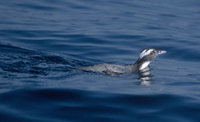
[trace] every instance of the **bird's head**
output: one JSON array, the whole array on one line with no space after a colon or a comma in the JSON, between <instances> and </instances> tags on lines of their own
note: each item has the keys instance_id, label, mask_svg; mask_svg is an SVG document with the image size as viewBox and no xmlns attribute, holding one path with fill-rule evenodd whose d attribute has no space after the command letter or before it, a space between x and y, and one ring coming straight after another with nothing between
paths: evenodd
<instances>
[{"instance_id":1,"label":"bird's head","mask_svg":"<svg viewBox=\"0 0 200 122\"><path fill-rule=\"evenodd\" d=\"M142 70L148 67L148 66L154 58L156 58L158 55L166 53L166 51L162 50L160 50L152 48L147 48L145 49L144 49L141 51L140 56L137 62L138 64L139 62L139 70Z\"/></svg>"}]
</instances>

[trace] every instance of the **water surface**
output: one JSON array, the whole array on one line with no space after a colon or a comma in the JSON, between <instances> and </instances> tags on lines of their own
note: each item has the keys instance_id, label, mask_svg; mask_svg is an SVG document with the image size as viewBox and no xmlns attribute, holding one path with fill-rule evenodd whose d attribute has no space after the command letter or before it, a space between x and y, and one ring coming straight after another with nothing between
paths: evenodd
<instances>
[{"instance_id":1,"label":"water surface","mask_svg":"<svg viewBox=\"0 0 200 122\"><path fill-rule=\"evenodd\" d=\"M199 71L200 65L200 43L199 38L200 26L200 2L195 0L164 1L156 0L152 0L148 1L144 0L125 1L115 0L95 0L91 1L87 0L83 1L79 0L61 0L57 1L51 0L39 0L31 1L20 0L16 1L0 1L0 43L0 121L46 121L50 122L79 121L168 121L200 121L199 115L200 111L200 75ZM137 73L131 74L127 74L115 77L104 75L99 73L83 72L76 69L77 66L85 66L102 63L123 64L127 64L134 63L137 59L141 49L151 47L167 50L167 54L159 56L151 65L151 74L150 85L146 86L140 85L141 81Z\"/></svg>"}]
</instances>

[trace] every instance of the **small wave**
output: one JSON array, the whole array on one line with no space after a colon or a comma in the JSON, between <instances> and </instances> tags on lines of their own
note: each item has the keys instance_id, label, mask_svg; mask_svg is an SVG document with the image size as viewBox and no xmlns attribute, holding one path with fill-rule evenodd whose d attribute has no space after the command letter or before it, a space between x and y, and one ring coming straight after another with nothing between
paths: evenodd
<instances>
[{"instance_id":1,"label":"small wave","mask_svg":"<svg viewBox=\"0 0 200 122\"><path fill-rule=\"evenodd\" d=\"M65 89L22 89L0 94L1 105L0 108L0 117L5 121L26 121L30 120L45 121L55 120L68 121L104 121L108 120L113 121L146 121L144 120L153 121L163 121L161 120L170 121L174 121L178 120L187 121L198 121L198 112L200 109L199 104L196 100L189 97L170 94L138 95L114 94L108 93L90 92L81 90Z\"/></svg>"},{"instance_id":2,"label":"small wave","mask_svg":"<svg viewBox=\"0 0 200 122\"><path fill-rule=\"evenodd\" d=\"M8 45L2 45L1 43L0 48L0 68L3 70L0 72L15 73L23 73L33 75L47 75L52 73L53 72L69 72L73 70L76 66L80 66L85 65L84 62L83 62L76 60L70 59L66 59L60 56L51 55L47 55L44 53L42 53L34 51L16 47ZM2 73L0 73L0 74L4 74Z\"/></svg>"}]
</instances>

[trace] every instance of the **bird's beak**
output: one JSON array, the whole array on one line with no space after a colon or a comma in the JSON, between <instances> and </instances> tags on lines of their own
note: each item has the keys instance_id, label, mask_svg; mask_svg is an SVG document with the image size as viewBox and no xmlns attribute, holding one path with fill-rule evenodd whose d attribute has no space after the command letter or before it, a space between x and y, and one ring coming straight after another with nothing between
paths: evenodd
<instances>
[{"instance_id":1,"label":"bird's beak","mask_svg":"<svg viewBox=\"0 0 200 122\"><path fill-rule=\"evenodd\" d=\"M162 50L158 50L158 54L163 54L167 52L168 51Z\"/></svg>"}]
</instances>

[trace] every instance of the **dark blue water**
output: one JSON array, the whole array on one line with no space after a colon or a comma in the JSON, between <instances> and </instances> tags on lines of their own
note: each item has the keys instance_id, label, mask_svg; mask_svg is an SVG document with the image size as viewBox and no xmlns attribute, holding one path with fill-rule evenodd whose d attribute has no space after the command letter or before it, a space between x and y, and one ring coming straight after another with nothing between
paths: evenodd
<instances>
[{"instance_id":1,"label":"dark blue water","mask_svg":"<svg viewBox=\"0 0 200 122\"><path fill-rule=\"evenodd\" d=\"M79 121L91 122L94 121L119 121L123 122L128 121L162 121L171 122L179 121L183 122L200 121L200 35L200 1L196 0L181 0L177 1L163 0L62 0L9 0L5 1L1 0L0 3L0 108L0 121L5 122L21 121L54 122ZM123 75L114 77L105 75L99 73L83 72L76 69L75 67L92 65L102 63L125 64L133 63L137 60L140 50L151 47L166 50L167 54L160 56L151 63L151 74L150 85L146 86L140 85L141 81L137 73Z\"/></svg>"}]
</instances>

